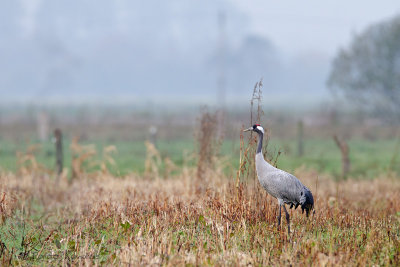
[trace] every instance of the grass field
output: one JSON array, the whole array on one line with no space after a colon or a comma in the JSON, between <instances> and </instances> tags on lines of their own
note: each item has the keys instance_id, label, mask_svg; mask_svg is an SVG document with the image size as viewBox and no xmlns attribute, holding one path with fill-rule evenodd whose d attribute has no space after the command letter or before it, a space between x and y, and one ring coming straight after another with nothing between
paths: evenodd
<instances>
[{"instance_id":1,"label":"grass field","mask_svg":"<svg viewBox=\"0 0 400 267\"><path fill-rule=\"evenodd\" d=\"M304 144L304 153L302 157L297 156L297 143L293 140L271 139L268 148L269 156L274 162L279 152L281 152L276 163L278 167L288 171L293 171L302 166L313 169L321 173L327 173L339 178L341 170L341 156L339 148L335 145L333 140L327 139L305 139ZM380 140L372 142L364 139L349 140L350 152L350 157L352 165L350 175L354 177L372 178L383 172L387 172L389 168L394 171L400 172L400 148L397 140L393 139ZM123 176L132 173L143 173L145 169L146 147L144 142L140 141L126 142L128 141L110 142L99 140L91 142L84 142L85 145L92 144L95 148L96 152L91 161L101 162L104 148L111 145L117 147L110 156L115 160L115 165L108 164L110 170L114 175ZM55 169L55 147L51 142L42 143L38 142L12 142L0 141L0 169L16 172L18 159L16 152L26 153L30 146L36 146L32 153L35 157L38 163L49 169ZM180 140L158 140L157 145L161 158L170 158L175 165L182 166L185 157L196 153L197 146L193 139L182 139ZM239 141L225 140L221 146L220 155L226 158L227 164L227 175L232 170L236 171L238 165L239 151ZM70 172L71 158L70 140L66 140L64 144L64 165ZM89 169L98 170L100 164L92 164Z\"/></svg>"},{"instance_id":2,"label":"grass field","mask_svg":"<svg viewBox=\"0 0 400 267\"><path fill-rule=\"evenodd\" d=\"M158 151L140 142L92 142L93 146L79 145L77 160L81 167L75 178L71 180L71 153L69 140L65 144L65 165L67 170L56 184L54 172L54 155L53 144L21 143L0 142L0 265L161 265L165 266L186 265L400 265L400 181L398 173L397 140L384 140L369 142L361 139L349 142L352 164L351 179L338 179L340 171L340 152L332 140L308 139L305 143L304 157L296 157L296 142L284 140L272 140L267 147L273 162L281 150L277 163L278 167L294 173L312 190L315 200L315 213L307 219L299 210L291 210L291 235L287 236L285 220L280 231L276 226L277 201L265 193L255 178L251 163L241 168L242 174L237 181L237 174L240 154L244 151L239 142L225 141L220 150L220 155L207 165L201 178L197 173L198 150L193 140L158 141ZM390 161L395 163L389 171ZM251 162L252 154L245 159Z\"/></svg>"},{"instance_id":3,"label":"grass field","mask_svg":"<svg viewBox=\"0 0 400 267\"><path fill-rule=\"evenodd\" d=\"M131 175L123 179L101 174L90 176L84 174L70 184L62 180L58 186L50 176L40 174L32 170L24 175L0 174L0 201L1 217L0 232L0 260L2 265L68 265L114 264L151 265L325 265L398 265L400 261L400 180L396 177L382 176L372 180L351 180L336 182L322 174L317 181L314 174L299 168L295 173L313 191L316 203L315 214L307 218L298 210L290 210L292 235L287 236L285 220L280 232L276 227L277 202L263 191L255 180L248 180L235 187L235 180L224 176L222 170L208 170L203 181L196 180L195 168L183 167L181 174L167 179L155 177L145 179L141 176Z\"/></svg>"}]
</instances>

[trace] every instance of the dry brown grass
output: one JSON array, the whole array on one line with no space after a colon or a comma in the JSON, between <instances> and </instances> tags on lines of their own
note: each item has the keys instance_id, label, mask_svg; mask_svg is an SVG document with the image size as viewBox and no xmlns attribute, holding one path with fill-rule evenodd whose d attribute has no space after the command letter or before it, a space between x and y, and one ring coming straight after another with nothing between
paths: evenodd
<instances>
[{"instance_id":1,"label":"dry brown grass","mask_svg":"<svg viewBox=\"0 0 400 267\"><path fill-rule=\"evenodd\" d=\"M120 179L100 172L89 179L75 179L70 185L64 181L57 186L52 178L44 174L26 173L19 175L2 173L0 177L0 205L2 230L0 251L2 264L117 264L148 265L282 265L398 265L400 248L400 182L398 178L378 177L373 180L335 182L328 177L319 177L317 190L317 174L300 168L295 174L315 193L316 213L309 220L298 211L291 211L292 234L289 239L285 231L276 231L276 200L268 196L257 183L247 182L235 186L236 179L224 177L220 170L207 170L202 181L196 180L196 168L183 167L180 173L166 180L157 175L150 179L132 175ZM23 242L12 243L9 239L13 237L18 240L18 227L10 225L24 225ZM199 182L205 190L198 191Z\"/></svg>"},{"instance_id":2,"label":"dry brown grass","mask_svg":"<svg viewBox=\"0 0 400 267\"><path fill-rule=\"evenodd\" d=\"M218 112L211 113L204 109L199 119L199 124L196 136L197 142L198 151L197 170L197 179L204 180L206 173L209 169L214 169L217 159L220 146L222 141L221 137L218 137L218 130L220 126L218 126Z\"/></svg>"},{"instance_id":3,"label":"dry brown grass","mask_svg":"<svg viewBox=\"0 0 400 267\"><path fill-rule=\"evenodd\" d=\"M18 155L19 170L15 173L0 172L0 265L114 265L151 266L213 265L222 266L285 265L289 266L314 265L320 266L343 265L400 265L400 179L394 173L386 174L371 180L354 180L338 181L303 168L297 169L295 174L313 192L315 201L315 213L307 219L299 210L291 210L291 235L287 236L286 227L280 232L276 226L277 201L265 193L255 177L254 163L255 137L250 135L247 140L241 134L239 166L236 174L224 171L227 165L218 156L218 140L215 130L216 116L205 112L200 121L198 140L199 152L197 156L185 155L183 165L178 167L168 157L163 157L152 144L148 143L144 175L131 174L125 177L115 177L108 171L108 167L115 164L111 154L116 152L115 146L104 148L101 160L93 160L97 153L94 146L78 144L77 140L71 143L73 179L68 182L66 172L57 183L51 171L46 170L36 162L33 151L38 148L33 147ZM251 102L251 121L256 118L259 123L263 114L260 107L262 82L256 84ZM91 165L99 166L98 171L89 171ZM267 158L274 162L275 155L268 154ZM188 163L197 158L197 167ZM257 117L252 113L257 103Z\"/></svg>"}]
</instances>

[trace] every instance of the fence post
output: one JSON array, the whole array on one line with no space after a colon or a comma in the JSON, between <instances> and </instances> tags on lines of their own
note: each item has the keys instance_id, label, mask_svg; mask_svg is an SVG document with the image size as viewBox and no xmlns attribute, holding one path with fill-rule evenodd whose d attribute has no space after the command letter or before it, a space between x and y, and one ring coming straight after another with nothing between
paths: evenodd
<instances>
[{"instance_id":1,"label":"fence post","mask_svg":"<svg viewBox=\"0 0 400 267\"><path fill-rule=\"evenodd\" d=\"M62 134L61 130L57 128L57 129L54 130L55 143L56 155L56 164L57 178L57 182L59 181L61 173L62 173L63 169L63 155L62 138Z\"/></svg>"}]
</instances>

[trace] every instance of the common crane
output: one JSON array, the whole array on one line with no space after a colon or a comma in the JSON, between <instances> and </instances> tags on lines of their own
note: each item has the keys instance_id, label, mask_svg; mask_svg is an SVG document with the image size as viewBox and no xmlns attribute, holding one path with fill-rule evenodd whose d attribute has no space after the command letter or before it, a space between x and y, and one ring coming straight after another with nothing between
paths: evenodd
<instances>
[{"instance_id":1,"label":"common crane","mask_svg":"<svg viewBox=\"0 0 400 267\"><path fill-rule=\"evenodd\" d=\"M281 207L283 206L286 216L288 228L288 232L290 235L290 216L286 209L285 204L289 204L291 208L295 207L295 210L301 204L302 212L306 211L307 218L314 205L314 200L311 191L298 180L295 176L277 168L276 168L266 161L264 159L262 152L262 148L264 132L263 127L258 124L256 124L251 127L243 131L253 131L258 133L258 144L255 158L256 162L256 168L258 179L263 188L272 196L278 200L279 209L278 222L278 228L280 227L281 219Z\"/></svg>"}]
</instances>

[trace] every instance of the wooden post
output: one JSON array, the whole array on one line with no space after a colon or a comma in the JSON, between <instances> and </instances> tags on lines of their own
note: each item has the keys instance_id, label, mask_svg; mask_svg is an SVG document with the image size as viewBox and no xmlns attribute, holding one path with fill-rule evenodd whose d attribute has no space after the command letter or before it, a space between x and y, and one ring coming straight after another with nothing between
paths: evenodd
<instances>
[{"instance_id":1,"label":"wooden post","mask_svg":"<svg viewBox=\"0 0 400 267\"><path fill-rule=\"evenodd\" d=\"M339 140L339 138L335 135L334 134L333 138L337 146L340 148L342 157L342 178L346 178L348 173L350 169L349 149L348 144L343 140Z\"/></svg>"},{"instance_id":2,"label":"wooden post","mask_svg":"<svg viewBox=\"0 0 400 267\"><path fill-rule=\"evenodd\" d=\"M58 181L63 170L63 157L62 138L62 133L60 129L55 129L54 132L55 141L56 157L56 165L57 177L57 181Z\"/></svg>"},{"instance_id":3,"label":"wooden post","mask_svg":"<svg viewBox=\"0 0 400 267\"><path fill-rule=\"evenodd\" d=\"M299 157L303 156L304 152L303 135L303 124L302 120L299 120L297 126L297 140L298 144L297 149L297 154Z\"/></svg>"}]
</instances>

